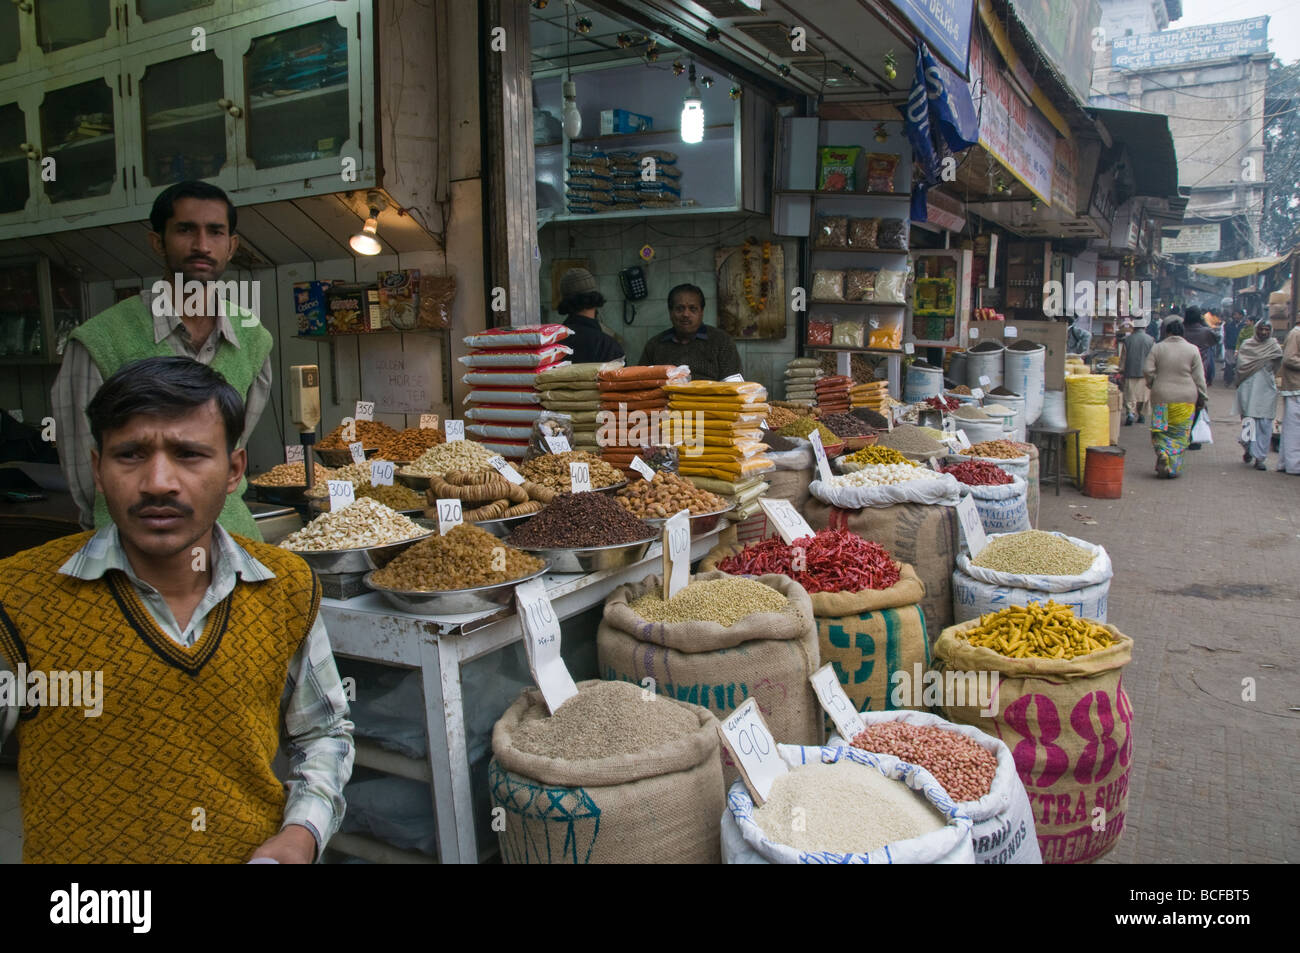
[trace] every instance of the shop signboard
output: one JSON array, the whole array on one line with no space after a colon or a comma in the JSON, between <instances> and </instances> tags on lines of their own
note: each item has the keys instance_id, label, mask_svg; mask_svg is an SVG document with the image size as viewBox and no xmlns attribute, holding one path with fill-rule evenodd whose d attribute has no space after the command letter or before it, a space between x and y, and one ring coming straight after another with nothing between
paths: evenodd
<instances>
[{"instance_id":1,"label":"shop signboard","mask_svg":"<svg viewBox=\"0 0 1300 953\"><path fill-rule=\"evenodd\" d=\"M1220 250L1221 225L1217 223L1186 226L1164 231L1161 244L1161 255L1215 252Z\"/></svg>"},{"instance_id":2,"label":"shop signboard","mask_svg":"<svg viewBox=\"0 0 1300 953\"><path fill-rule=\"evenodd\" d=\"M1176 67L1184 64L1232 57L1267 53L1267 31L1269 16L1261 16L1243 20L1197 26L1140 35L1116 37L1113 42L1112 68L1134 71Z\"/></svg>"},{"instance_id":3,"label":"shop signboard","mask_svg":"<svg viewBox=\"0 0 1300 953\"><path fill-rule=\"evenodd\" d=\"M971 43L974 0L890 0L889 4L912 26L933 51L963 78L967 78L968 54Z\"/></svg>"},{"instance_id":4,"label":"shop signboard","mask_svg":"<svg viewBox=\"0 0 1300 953\"><path fill-rule=\"evenodd\" d=\"M1056 139L1052 180L1052 207L1061 213L1072 216L1078 213L1078 156L1074 144L1069 140L1062 137Z\"/></svg>"},{"instance_id":5,"label":"shop signboard","mask_svg":"<svg viewBox=\"0 0 1300 953\"><path fill-rule=\"evenodd\" d=\"M1015 94L1001 72L1002 64L997 53L977 38L971 45L971 95L980 116L979 142L1032 193L1049 206L1053 200L1053 179L1056 157L1056 133L1048 121L1031 105L1026 103Z\"/></svg>"},{"instance_id":6,"label":"shop signboard","mask_svg":"<svg viewBox=\"0 0 1300 953\"><path fill-rule=\"evenodd\" d=\"M1093 31L1101 22L1101 6L1096 0L1011 0L1011 5L1040 49L1062 75L1080 102L1087 103L1091 84L1093 60Z\"/></svg>"}]
</instances>

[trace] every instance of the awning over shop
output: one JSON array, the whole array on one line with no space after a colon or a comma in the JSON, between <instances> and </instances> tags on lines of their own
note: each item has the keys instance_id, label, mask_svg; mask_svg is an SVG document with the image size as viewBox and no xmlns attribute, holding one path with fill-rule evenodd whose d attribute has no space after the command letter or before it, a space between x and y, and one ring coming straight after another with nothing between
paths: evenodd
<instances>
[{"instance_id":1,"label":"awning over shop","mask_svg":"<svg viewBox=\"0 0 1300 953\"><path fill-rule=\"evenodd\" d=\"M1136 195L1173 199L1179 197L1177 156L1166 116L1127 110L1091 109L1092 115L1101 121L1115 142L1127 147L1127 155L1132 167Z\"/></svg>"},{"instance_id":2,"label":"awning over shop","mask_svg":"<svg viewBox=\"0 0 1300 953\"><path fill-rule=\"evenodd\" d=\"M1289 256L1285 255L1276 257L1265 257L1192 265L1191 269L1196 272L1214 277L1227 278L1238 278L1257 274L1272 268L1286 261Z\"/></svg>"}]
</instances>

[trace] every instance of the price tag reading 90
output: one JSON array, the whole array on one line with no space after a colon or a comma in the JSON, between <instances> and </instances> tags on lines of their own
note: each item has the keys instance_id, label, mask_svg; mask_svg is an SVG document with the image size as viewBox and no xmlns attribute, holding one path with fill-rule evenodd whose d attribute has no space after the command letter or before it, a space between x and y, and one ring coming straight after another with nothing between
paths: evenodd
<instances>
[{"instance_id":1,"label":"price tag reading 90","mask_svg":"<svg viewBox=\"0 0 1300 953\"><path fill-rule=\"evenodd\" d=\"M353 463L360 463L364 462L366 458L364 446L361 442L353 442L349 444L349 450Z\"/></svg>"},{"instance_id":2,"label":"price tag reading 90","mask_svg":"<svg viewBox=\"0 0 1300 953\"><path fill-rule=\"evenodd\" d=\"M450 498L438 498L436 502L436 506L440 535L444 536L457 526L461 525L463 521L462 505L460 499Z\"/></svg>"},{"instance_id":3,"label":"price tag reading 90","mask_svg":"<svg viewBox=\"0 0 1300 953\"><path fill-rule=\"evenodd\" d=\"M330 507L331 511L342 509L355 501L355 490L353 484L347 480L328 480Z\"/></svg>"},{"instance_id":4,"label":"price tag reading 90","mask_svg":"<svg viewBox=\"0 0 1300 953\"><path fill-rule=\"evenodd\" d=\"M765 802L776 778L788 773L788 767L778 753L777 744L763 718L755 699L751 698L719 723L719 732L725 745L739 764L743 780L757 804Z\"/></svg>"},{"instance_id":5,"label":"price tag reading 90","mask_svg":"<svg viewBox=\"0 0 1300 953\"><path fill-rule=\"evenodd\" d=\"M867 727L865 722L855 708L844 691L836 674L832 663L827 663L810 677L810 681L823 708L831 718L837 730L848 743Z\"/></svg>"},{"instance_id":6,"label":"price tag reading 90","mask_svg":"<svg viewBox=\"0 0 1300 953\"><path fill-rule=\"evenodd\" d=\"M371 482L372 486L392 486L393 482L395 465L392 461L372 460L370 466Z\"/></svg>"},{"instance_id":7,"label":"price tag reading 90","mask_svg":"<svg viewBox=\"0 0 1300 953\"><path fill-rule=\"evenodd\" d=\"M810 526L787 499L760 499L760 505L785 543L791 544L797 539L808 537L815 535Z\"/></svg>"}]
</instances>

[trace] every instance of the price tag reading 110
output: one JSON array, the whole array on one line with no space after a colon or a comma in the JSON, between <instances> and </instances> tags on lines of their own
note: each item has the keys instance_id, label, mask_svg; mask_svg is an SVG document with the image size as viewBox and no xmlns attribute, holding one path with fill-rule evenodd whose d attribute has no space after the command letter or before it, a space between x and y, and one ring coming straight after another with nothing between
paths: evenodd
<instances>
[{"instance_id":1,"label":"price tag reading 110","mask_svg":"<svg viewBox=\"0 0 1300 953\"><path fill-rule=\"evenodd\" d=\"M538 686L552 715L566 701L577 694L577 688L561 656L560 626L541 579L532 579L515 587L514 593L523 631L527 658L535 682Z\"/></svg>"},{"instance_id":2,"label":"price tag reading 110","mask_svg":"<svg viewBox=\"0 0 1300 953\"><path fill-rule=\"evenodd\" d=\"M719 732L724 743L740 766L741 775L756 803L760 805L767 800L774 780L790 770L777 751L777 744L763 718L755 699L751 698L719 722Z\"/></svg>"}]
</instances>

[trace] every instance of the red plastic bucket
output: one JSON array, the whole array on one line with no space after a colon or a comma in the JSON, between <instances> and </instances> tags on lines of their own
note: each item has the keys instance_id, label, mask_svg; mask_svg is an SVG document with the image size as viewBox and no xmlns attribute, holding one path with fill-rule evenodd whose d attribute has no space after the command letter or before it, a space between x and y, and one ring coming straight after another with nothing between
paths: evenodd
<instances>
[{"instance_id":1,"label":"red plastic bucket","mask_svg":"<svg viewBox=\"0 0 1300 953\"><path fill-rule=\"evenodd\" d=\"M1122 497L1123 476L1125 449L1116 446L1086 447L1085 464L1084 495L1097 498L1116 499Z\"/></svg>"}]
</instances>

